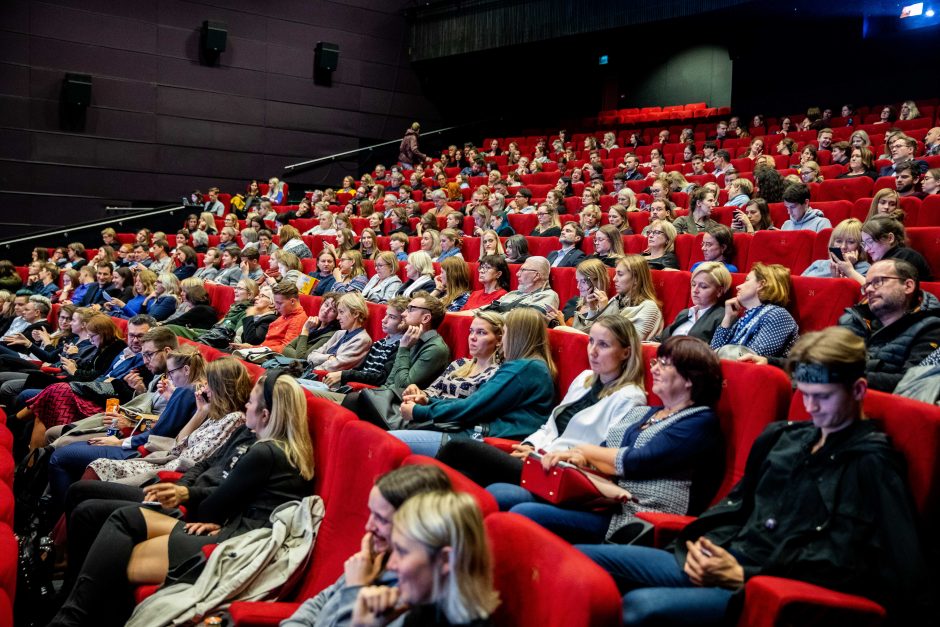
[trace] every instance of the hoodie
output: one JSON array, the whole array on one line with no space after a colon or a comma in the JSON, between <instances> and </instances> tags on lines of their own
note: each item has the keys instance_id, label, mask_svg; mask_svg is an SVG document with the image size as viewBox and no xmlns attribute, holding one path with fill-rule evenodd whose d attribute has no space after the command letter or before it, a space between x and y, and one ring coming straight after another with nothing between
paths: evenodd
<instances>
[{"instance_id":1,"label":"hoodie","mask_svg":"<svg viewBox=\"0 0 940 627\"><path fill-rule=\"evenodd\" d=\"M780 229L784 231L805 230L819 232L824 229L833 227L830 220L826 218L823 212L817 209L809 208L798 222L788 218Z\"/></svg>"}]
</instances>

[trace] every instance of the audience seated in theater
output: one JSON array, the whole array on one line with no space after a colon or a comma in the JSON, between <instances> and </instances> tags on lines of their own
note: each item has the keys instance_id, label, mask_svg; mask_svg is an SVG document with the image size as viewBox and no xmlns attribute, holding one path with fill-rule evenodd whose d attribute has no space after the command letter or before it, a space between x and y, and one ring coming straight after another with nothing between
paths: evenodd
<instances>
[{"instance_id":1,"label":"audience seated in theater","mask_svg":"<svg viewBox=\"0 0 940 627\"><path fill-rule=\"evenodd\" d=\"M633 323L641 341L653 340L663 330L663 319L658 299L656 295L649 267L644 258L638 255L628 255L618 260L613 281L616 292L615 297L608 299L606 291L595 291L596 302L593 309L582 315L575 313L574 320L574 327L584 331L600 317L615 315L626 318Z\"/></svg>"},{"instance_id":2,"label":"audience seated in theater","mask_svg":"<svg viewBox=\"0 0 940 627\"><path fill-rule=\"evenodd\" d=\"M783 192L782 199L790 218L785 221L780 230L784 231L795 230L808 230L816 232L832 227L831 222L827 219L822 211L810 207L810 189L805 183L797 183L789 186Z\"/></svg>"},{"instance_id":3,"label":"audience seated in theater","mask_svg":"<svg viewBox=\"0 0 940 627\"><path fill-rule=\"evenodd\" d=\"M609 224L601 226L593 235L594 252L589 258L599 259L604 265L610 267L615 267L617 263L624 255L622 236L615 226Z\"/></svg>"},{"instance_id":4,"label":"audience seated in theater","mask_svg":"<svg viewBox=\"0 0 940 627\"><path fill-rule=\"evenodd\" d=\"M329 371L319 381L311 377L298 378L299 383L315 395L342 403L349 389L344 387L351 383L362 383L374 386L380 386L385 384L394 366L400 341L404 332L408 327L404 319L409 302L408 297L396 296L388 301L386 311L381 323L385 337L377 341L373 342L365 358L357 368Z\"/></svg>"},{"instance_id":5,"label":"audience seated in theater","mask_svg":"<svg viewBox=\"0 0 940 627\"><path fill-rule=\"evenodd\" d=\"M742 178L737 178L731 182L728 191L729 198L724 206L742 207L746 205L751 199L754 189L753 184L750 180Z\"/></svg>"},{"instance_id":6,"label":"audience seated in theater","mask_svg":"<svg viewBox=\"0 0 940 627\"><path fill-rule=\"evenodd\" d=\"M10 327L0 341L0 355L17 359L29 354L31 350L33 334L42 330L51 331L52 329L47 321L48 316L51 310L51 304L48 298L40 295L31 295L27 294L22 295L28 300L20 305L20 313L11 323Z\"/></svg>"},{"instance_id":7,"label":"audience seated in theater","mask_svg":"<svg viewBox=\"0 0 940 627\"><path fill-rule=\"evenodd\" d=\"M592 203L583 207L579 215L579 219L580 225L583 231L584 237L592 237L600 227L602 218L602 214L598 205Z\"/></svg>"},{"instance_id":8,"label":"audience seated in theater","mask_svg":"<svg viewBox=\"0 0 940 627\"><path fill-rule=\"evenodd\" d=\"M334 271L336 267L336 258L333 252L326 250L322 250L317 257L317 266L313 273L309 274L317 281L312 292L313 295L321 296L330 291L336 279L334 275Z\"/></svg>"},{"instance_id":9,"label":"audience seated in theater","mask_svg":"<svg viewBox=\"0 0 940 627\"><path fill-rule=\"evenodd\" d=\"M136 504L117 509L106 523L92 510L97 501L87 501L88 511L82 515L98 519L98 536L83 534L78 525L74 525L77 557L85 556L67 599L51 624L64 625L124 622L132 609L132 585L161 581L169 574L200 553L204 545L219 542L251 530L269 526L271 513L281 504L310 495L313 475L313 449L307 428L306 403L301 389L291 377L271 373L260 378L251 393L245 412L245 425L258 436L257 442L236 447L228 459L215 461L220 472L212 485L197 488L198 476L183 485L160 483L144 489L145 500L162 502L162 510L145 509ZM170 515L181 503L187 506L189 523L185 523ZM115 563L128 564L128 568L115 573ZM79 507L72 518L81 519ZM113 510L113 505L103 502L107 510ZM189 577L199 574L199 567Z\"/></svg>"},{"instance_id":10,"label":"audience seated in theater","mask_svg":"<svg viewBox=\"0 0 940 627\"><path fill-rule=\"evenodd\" d=\"M925 195L919 190L921 178L924 176L914 162L908 161L898 164L896 167L894 175L896 183L896 190L900 197L913 197L922 199ZM923 171L927 171L926 166Z\"/></svg>"},{"instance_id":11,"label":"audience seated in theater","mask_svg":"<svg viewBox=\"0 0 940 627\"><path fill-rule=\"evenodd\" d=\"M518 438L528 434L543 424L551 412L554 393L552 382L556 375L543 317L537 312L527 309L517 309L506 315L501 341L502 361L495 373L476 383L479 387L470 395L450 398L428 397L420 392L405 395L401 407L403 429L390 432L410 446L413 452L434 456L447 440L469 438L477 434L496 437ZM492 323L487 323L488 350L495 351L496 347Z\"/></svg>"},{"instance_id":12,"label":"audience seated in theater","mask_svg":"<svg viewBox=\"0 0 940 627\"><path fill-rule=\"evenodd\" d=\"M521 265L517 273L518 285L517 289L508 293L486 306L485 309L492 310L504 313L518 307L533 308L542 313L546 312L551 308L558 308L559 300L557 293L551 289L549 282L550 270L551 266L546 258L539 256L530 256Z\"/></svg>"},{"instance_id":13,"label":"audience seated in theater","mask_svg":"<svg viewBox=\"0 0 940 627\"><path fill-rule=\"evenodd\" d=\"M917 269L919 281L932 281L933 277L929 264L920 253L906 246L906 236L903 224L887 215L878 215L867 220L862 227L861 244L872 263L884 259L901 259L910 263ZM854 279L862 286L866 281L865 276L846 267L843 271L850 278Z\"/></svg>"},{"instance_id":14,"label":"audience seated in theater","mask_svg":"<svg viewBox=\"0 0 940 627\"><path fill-rule=\"evenodd\" d=\"M720 355L735 359L739 353L753 353L766 357L782 357L787 355L798 335L797 323L785 308L790 305L792 288L789 270L783 265L755 263L744 282L738 286L736 297L726 300L724 316L711 341L711 345Z\"/></svg>"},{"instance_id":15,"label":"audience seated in theater","mask_svg":"<svg viewBox=\"0 0 940 627\"><path fill-rule=\"evenodd\" d=\"M900 197L896 189L886 188L877 191L872 200L866 221L876 216L883 215L903 223L906 216L903 210L900 209Z\"/></svg>"},{"instance_id":16,"label":"audience seated in theater","mask_svg":"<svg viewBox=\"0 0 940 627\"><path fill-rule=\"evenodd\" d=\"M691 292L692 307L680 311L673 323L664 328L659 340L664 341L673 336L689 335L710 343L717 328L724 316L724 302L731 284L731 276L724 264L712 261L699 264L692 272L691 281Z\"/></svg>"},{"instance_id":17,"label":"audience seated in theater","mask_svg":"<svg viewBox=\"0 0 940 627\"><path fill-rule=\"evenodd\" d=\"M366 301L359 293L352 292L341 295L336 304L336 315L340 327L324 345L308 353L306 360L310 367L322 370L343 370L358 367L365 358L373 342L364 326L368 320L369 312ZM305 329L309 321L309 317L305 322Z\"/></svg>"},{"instance_id":18,"label":"audience seated in theater","mask_svg":"<svg viewBox=\"0 0 940 627\"><path fill-rule=\"evenodd\" d=\"M215 324L219 317L218 312L213 308L207 291L202 280L194 278L190 278L182 281L180 285L180 302L175 312L166 318L163 323L199 329L205 329Z\"/></svg>"},{"instance_id":19,"label":"audience seated in theater","mask_svg":"<svg viewBox=\"0 0 940 627\"><path fill-rule=\"evenodd\" d=\"M679 270L679 261L674 251L677 232L672 222L665 220L655 220L649 225L647 233L648 248L642 253L651 269L665 270L670 269Z\"/></svg>"},{"instance_id":20,"label":"audience seated in theater","mask_svg":"<svg viewBox=\"0 0 940 627\"><path fill-rule=\"evenodd\" d=\"M485 230L481 236L481 243L480 256L489 255L500 255L505 256L505 252L501 240L495 231L491 230Z\"/></svg>"},{"instance_id":21,"label":"audience seated in theater","mask_svg":"<svg viewBox=\"0 0 940 627\"><path fill-rule=\"evenodd\" d=\"M441 469L430 465L412 465L401 467L386 473L377 478L369 494L367 506L370 514L367 520L360 550L346 561L343 574L332 584L313 597L305 601L290 618L280 623L284 627L311 627L322 624L343 625L350 623L357 603L357 591L370 585L395 586L399 578L397 572L388 568L389 559L393 551L392 534L394 513L409 499L428 492L449 492L452 488L450 481Z\"/></svg>"},{"instance_id":22,"label":"audience seated in theater","mask_svg":"<svg viewBox=\"0 0 940 627\"><path fill-rule=\"evenodd\" d=\"M926 161L914 159L915 152L917 148L917 141L913 138L901 133L889 139L886 137L892 163L883 167L879 172L879 176L894 176L899 166L907 162L911 162L916 169L917 174L919 175L926 171L929 167Z\"/></svg>"},{"instance_id":23,"label":"audience seated in theater","mask_svg":"<svg viewBox=\"0 0 940 627\"><path fill-rule=\"evenodd\" d=\"M217 187L210 187L207 192L207 199L203 207L203 212L207 212L217 216L222 217L225 211L224 204L218 200L218 195L221 190Z\"/></svg>"},{"instance_id":24,"label":"audience seated in theater","mask_svg":"<svg viewBox=\"0 0 940 627\"><path fill-rule=\"evenodd\" d=\"M649 205L649 224L646 225L641 232L644 237L648 237L652 223L660 220L667 221L671 224L676 219L675 210L675 205L669 200L658 199L652 201Z\"/></svg>"},{"instance_id":25,"label":"audience seated in theater","mask_svg":"<svg viewBox=\"0 0 940 627\"><path fill-rule=\"evenodd\" d=\"M447 213L445 219L445 229L449 229L455 231L458 235L462 237L464 236L463 229L463 225L464 215L458 211L452 210Z\"/></svg>"},{"instance_id":26,"label":"audience seated in theater","mask_svg":"<svg viewBox=\"0 0 940 627\"><path fill-rule=\"evenodd\" d=\"M871 388L892 393L906 370L917 365L940 344L940 301L930 293L922 290L915 265L896 257L877 260L871 265L862 288L867 301L848 309L838 322L865 341L868 355L865 373Z\"/></svg>"},{"instance_id":27,"label":"audience seated in theater","mask_svg":"<svg viewBox=\"0 0 940 627\"><path fill-rule=\"evenodd\" d=\"M710 217L712 209L717 205L717 194L703 187L698 189L689 196L690 214L678 217L672 224L678 234L688 233L694 235L701 231L718 224Z\"/></svg>"},{"instance_id":28,"label":"audience seated in theater","mask_svg":"<svg viewBox=\"0 0 940 627\"><path fill-rule=\"evenodd\" d=\"M402 284L401 279L397 276L398 262L395 254L389 251L382 251L374 260L375 273L363 288L362 295L366 300L376 303L384 303L397 293Z\"/></svg>"},{"instance_id":29,"label":"audience seated in theater","mask_svg":"<svg viewBox=\"0 0 940 627\"><path fill-rule=\"evenodd\" d=\"M287 344L299 335L308 317L300 304L298 291L296 285L286 280L282 280L274 285L272 292L273 301L272 306L278 315L274 320L269 322L266 334L260 345L276 352L281 352ZM245 349L254 347L243 337L241 342L232 342L231 347L235 349ZM256 315L263 318L268 316L266 302L256 303L256 307L265 307L264 312ZM243 326L248 327L251 309L243 320ZM259 297L267 298L267 292L263 287L259 293Z\"/></svg>"},{"instance_id":30,"label":"audience seated in theater","mask_svg":"<svg viewBox=\"0 0 940 627\"><path fill-rule=\"evenodd\" d=\"M234 286L243 277L243 273L239 263L242 252L236 245L232 244L221 248L220 263L220 267L219 271L212 280L213 283L230 287Z\"/></svg>"},{"instance_id":31,"label":"audience seated in theater","mask_svg":"<svg viewBox=\"0 0 940 627\"><path fill-rule=\"evenodd\" d=\"M578 263L586 257L585 253L579 249L580 244L585 235L583 229L580 225L573 222L566 222L562 227L558 238L561 246L559 250L550 252L548 256L548 261L552 267L576 267Z\"/></svg>"},{"instance_id":32,"label":"audience seated in theater","mask_svg":"<svg viewBox=\"0 0 940 627\"><path fill-rule=\"evenodd\" d=\"M764 141L762 137L756 137L751 140L748 149L740 157L751 159L749 160L754 161L764 154Z\"/></svg>"},{"instance_id":33,"label":"audience seated in theater","mask_svg":"<svg viewBox=\"0 0 940 627\"><path fill-rule=\"evenodd\" d=\"M500 487L507 493L520 484L523 462L530 453L562 451L584 444L594 445L603 443L609 429L627 412L647 402L643 385L643 365L640 344L632 324L620 317L605 317L592 327L587 349L590 367L573 380L560 404L553 409L548 421L536 431L524 437L521 443L513 445L513 453L508 453L490 445L471 439L453 439L440 450L438 459L459 470L481 485L512 484Z\"/></svg>"},{"instance_id":34,"label":"audience seated in theater","mask_svg":"<svg viewBox=\"0 0 940 627\"><path fill-rule=\"evenodd\" d=\"M440 232L432 229L426 229L420 237L420 250L427 253L432 260L436 259L441 255Z\"/></svg>"},{"instance_id":35,"label":"audience seated in theater","mask_svg":"<svg viewBox=\"0 0 940 627\"><path fill-rule=\"evenodd\" d=\"M721 393L722 377L718 359L703 341L689 337L673 337L660 346L651 366L653 380L652 391L660 397L664 406L637 405L612 419L618 421L610 427L600 444L584 442L566 450L555 449L542 457L541 464L547 470L563 462L586 468L594 468L614 478L634 498L611 512L584 511L547 504L520 486L503 483L493 484L488 489L496 498L500 508L528 517L570 541L601 543L606 539L616 543L631 541L639 531L635 515L639 510L683 514L700 511L711 496L720 466L721 436L718 417L713 410Z\"/></svg>"},{"instance_id":36,"label":"audience seated in theater","mask_svg":"<svg viewBox=\"0 0 940 627\"><path fill-rule=\"evenodd\" d=\"M320 213L317 225L307 230L303 235L321 235L332 236L336 234L334 223L334 214L328 210Z\"/></svg>"},{"instance_id":37,"label":"audience seated in theater","mask_svg":"<svg viewBox=\"0 0 940 627\"><path fill-rule=\"evenodd\" d=\"M729 496L684 529L671 550L605 545L577 547L613 575L624 595L625 625L647 625L650 618L672 624L716 624L726 620L732 598L752 576L778 575L869 597L887 606L889 614L902 621L923 615L929 605L923 577L926 567L917 532L911 497L900 469L903 463L872 421L862 420L862 404L867 386L864 376L864 346L844 330L832 328L806 336L795 346L789 368L812 420L774 423L753 444L744 476ZM811 548L797 552L776 550L810 532L816 539ZM836 524L846 507L859 507L870 515ZM823 514L807 518L781 503L801 503ZM766 523L768 511L778 512L772 529Z\"/></svg>"},{"instance_id":38,"label":"audience seated in theater","mask_svg":"<svg viewBox=\"0 0 940 627\"><path fill-rule=\"evenodd\" d=\"M736 233L753 233L760 230L777 230L773 224L768 204L763 198L754 198L746 203L742 209L735 209L732 221L732 231Z\"/></svg>"},{"instance_id":39,"label":"audience seated in theater","mask_svg":"<svg viewBox=\"0 0 940 627\"><path fill-rule=\"evenodd\" d=\"M925 149L924 156L935 156L940 155L940 126L929 129L924 138Z\"/></svg>"},{"instance_id":40,"label":"audience seated in theater","mask_svg":"<svg viewBox=\"0 0 940 627\"><path fill-rule=\"evenodd\" d=\"M808 161L801 165L799 170L800 174L800 181L805 184L816 183L822 182L824 177L820 173L820 168L817 162L813 161Z\"/></svg>"},{"instance_id":41,"label":"audience seated in theater","mask_svg":"<svg viewBox=\"0 0 940 627\"><path fill-rule=\"evenodd\" d=\"M310 258L313 256L311 251L301 238L299 231L294 226L286 225L277 230L281 249L296 255L300 259Z\"/></svg>"},{"instance_id":42,"label":"audience seated in theater","mask_svg":"<svg viewBox=\"0 0 940 627\"><path fill-rule=\"evenodd\" d=\"M124 342L118 329L110 317L100 314L89 320L87 326L89 340L97 350L87 370L78 370L64 382L57 382L42 389L23 389L16 399L16 407L24 407L15 416L22 421L33 420L31 441L31 447L44 446L45 429L53 426L72 423L76 420L103 411L104 399L113 397L125 402L144 390L153 377L148 369L142 368L141 339L157 322L150 316L138 316L129 320L127 331L128 343ZM69 382L95 382L95 388L72 388Z\"/></svg>"},{"instance_id":43,"label":"audience seated in theater","mask_svg":"<svg viewBox=\"0 0 940 627\"><path fill-rule=\"evenodd\" d=\"M453 257L463 263L463 256L462 252L463 240L461 236L453 229L445 229L439 233L440 241L440 254L433 261L440 263L449 258Z\"/></svg>"},{"instance_id":44,"label":"audience seated in theater","mask_svg":"<svg viewBox=\"0 0 940 627\"><path fill-rule=\"evenodd\" d=\"M852 178L862 176L866 176L874 180L878 179L878 174L875 170L874 159L874 154L866 147L852 149L846 172L836 177L837 179Z\"/></svg>"},{"instance_id":45,"label":"audience seated in theater","mask_svg":"<svg viewBox=\"0 0 940 627\"><path fill-rule=\"evenodd\" d=\"M834 142L831 147L832 155L830 159L830 164L835 165L848 166L851 155L851 145L846 141L840 141L838 142Z\"/></svg>"}]
</instances>

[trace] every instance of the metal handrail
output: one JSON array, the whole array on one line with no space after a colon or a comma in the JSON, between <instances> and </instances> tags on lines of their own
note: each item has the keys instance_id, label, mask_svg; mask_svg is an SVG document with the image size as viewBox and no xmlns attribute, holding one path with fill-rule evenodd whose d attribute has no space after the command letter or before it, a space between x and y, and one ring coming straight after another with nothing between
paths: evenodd
<instances>
[{"instance_id":1,"label":"metal handrail","mask_svg":"<svg viewBox=\"0 0 940 627\"><path fill-rule=\"evenodd\" d=\"M284 169L284 175L290 174L313 167L321 163L327 163L335 161L343 157L354 155L364 152L369 152L373 150L398 144L402 141L400 138L376 144L338 153L285 166ZM492 121L492 119L487 120L478 120L473 122L441 128L430 131L422 131L420 136L425 137L436 135L466 127L478 125L485 122Z\"/></svg>"},{"instance_id":2,"label":"metal handrail","mask_svg":"<svg viewBox=\"0 0 940 627\"><path fill-rule=\"evenodd\" d=\"M117 220L137 219L145 217L160 215L185 209L184 205L167 206L150 208L105 207L105 210L118 210L125 211L129 209L137 210L137 213L104 219L88 223L82 223L40 232L12 239L0 241L0 246L7 247L38 239L46 239L59 235L67 236L69 232L73 232L86 229L111 226Z\"/></svg>"}]
</instances>

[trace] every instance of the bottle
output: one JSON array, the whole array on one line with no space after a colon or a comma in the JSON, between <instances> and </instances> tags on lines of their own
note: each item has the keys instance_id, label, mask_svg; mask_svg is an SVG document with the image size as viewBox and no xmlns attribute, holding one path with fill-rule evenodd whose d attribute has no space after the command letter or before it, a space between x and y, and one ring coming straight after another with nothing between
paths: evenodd
<instances>
[{"instance_id":1,"label":"bottle","mask_svg":"<svg viewBox=\"0 0 940 627\"><path fill-rule=\"evenodd\" d=\"M120 401L116 398L109 398L106 402L106 413L113 413L118 411L120 406ZM120 437L120 430L117 419L113 419L106 432L106 436Z\"/></svg>"}]
</instances>

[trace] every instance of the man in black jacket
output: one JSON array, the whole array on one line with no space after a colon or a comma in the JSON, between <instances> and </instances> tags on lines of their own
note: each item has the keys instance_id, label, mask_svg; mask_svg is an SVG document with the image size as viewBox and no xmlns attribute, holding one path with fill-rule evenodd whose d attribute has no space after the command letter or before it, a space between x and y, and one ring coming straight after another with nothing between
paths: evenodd
<instances>
[{"instance_id":1,"label":"man in black jacket","mask_svg":"<svg viewBox=\"0 0 940 627\"><path fill-rule=\"evenodd\" d=\"M577 223L569 221L565 223L561 230L561 234L558 239L562 246L559 250L550 252L547 258L552 267L576 267L586 256L584 252L579 248L584 235L583 230Z\"/></svg>"}]
</instances>

